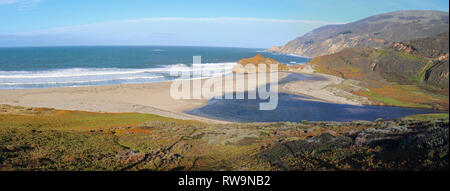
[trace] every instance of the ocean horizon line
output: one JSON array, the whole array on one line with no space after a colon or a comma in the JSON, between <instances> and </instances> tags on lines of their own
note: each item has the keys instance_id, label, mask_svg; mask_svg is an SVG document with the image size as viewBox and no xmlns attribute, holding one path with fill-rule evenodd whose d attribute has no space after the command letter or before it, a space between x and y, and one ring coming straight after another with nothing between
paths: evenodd
<instances>
[{"instance_id":1,"label":"ocean horizon line","mask_svg":"<svg viewBox=\"0 0 450 191\"><path fill-rule=\"evenodd\" d=\"M141 45L137 44L133 45L117 44L113 44L109 45L41 45L33 46L35 45L25 46L1 46L0 44L0 48L49 48L56 47L54 48L63 47L76 47L74 48L81 47L202 47L221 48L232 48L253 49L258 49L265 50L269 48L267 47L244 47L228 46L224 46L204 45L150 45L152 44L145 45Z\"/></svg>"}]
</instances>

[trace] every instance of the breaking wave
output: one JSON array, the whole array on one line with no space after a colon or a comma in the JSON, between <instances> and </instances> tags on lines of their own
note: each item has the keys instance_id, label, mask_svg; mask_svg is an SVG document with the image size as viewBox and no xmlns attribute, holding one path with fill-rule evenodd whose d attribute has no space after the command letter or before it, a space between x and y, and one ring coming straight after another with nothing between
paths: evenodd
<instances>
[{"instance_id":1,"label":"breaking wave","mask_svg":"<svg viewBox=\"0 0 450 191\"><path fill-rule=\"evenodd\" d=\"M38 88L61 87L87 86L100 85L122 84L133 83L143 83L164 81L168 81L176 79L178 74L182 72L187 72L194 77L199 74L203 77L210 77L223 75L231 73L232 68L236 63L231 62L229 63L215 63L193 64L188 65L184 64L180 64L160 66L156 68L74 68L47 70L35 71L0 71L0 89L15 89Z\"/></svg>"}]
</instances>

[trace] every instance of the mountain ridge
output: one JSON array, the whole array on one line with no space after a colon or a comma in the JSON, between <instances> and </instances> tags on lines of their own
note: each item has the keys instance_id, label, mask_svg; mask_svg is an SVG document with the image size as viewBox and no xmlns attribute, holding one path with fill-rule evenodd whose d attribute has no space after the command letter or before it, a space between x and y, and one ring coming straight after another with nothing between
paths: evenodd
<instances>
[{"instance_id":1,"label":"mountain ridge","mask_svg":"<svg viewBox=\"0 0 450 191\"><path fill-rule=\"evenodd\" d=\"M345 24L335 25L328 25L315 29L300 37L295 38L283 46L275 46L268 49L268 51L281 53L302 55L308 57L315 57L339 52L347 48L364 47L380 48L392 45L397 42L403 42L436 35L448 31L449 23L449 19L448 12L436 11L411 10L399 11L375 15L356 21Z\"/></svg>"}]
</instances>

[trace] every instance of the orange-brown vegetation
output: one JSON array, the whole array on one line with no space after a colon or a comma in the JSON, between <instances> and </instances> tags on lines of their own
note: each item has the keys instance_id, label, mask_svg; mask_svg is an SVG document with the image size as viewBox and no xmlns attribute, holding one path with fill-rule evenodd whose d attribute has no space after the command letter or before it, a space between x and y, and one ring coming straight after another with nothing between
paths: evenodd
<instances>
[{"instance_id":1,"label":"orange-brown vegetation","mask_svg":"<svg viewBox=\"0 0 450 191\"><path fill-rule=\"evenodd\" d=\"M286 70L288 67L286 65L282 64L275 60L271 58L266 58L263 56L259 54L255 56L250 58L245 58L238 61L237 65L233 68L233 72L238 73L251 73L258 72L258 66L262 64L266 66L266 72L269 72L281 70ZM247 65L252 64L255 68L251 68ZM271 65L277 65L276 69L271 67Z\"/></svg>"}]
</instances>

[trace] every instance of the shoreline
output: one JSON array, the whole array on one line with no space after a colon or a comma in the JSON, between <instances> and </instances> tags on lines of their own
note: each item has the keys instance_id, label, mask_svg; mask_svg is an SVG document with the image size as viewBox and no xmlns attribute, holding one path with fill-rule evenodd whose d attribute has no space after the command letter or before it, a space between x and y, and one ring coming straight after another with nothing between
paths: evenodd
<instances>
[{"instance_id":1,"label":"shoreline","mask_svg":"<svg viewBox=\"0 0 450 191\"><path fill-rule=\"evenodd\" d=\"M303 64L289 70L289 72L317 77L321 79L317 80L303 80L295 81L285 84L281 85L281 89L286 93L300 95L308 97L316 101L320 101L330 103L342 104L355 105L361 106L362 105L372 105L368 99L364 97L353 94L336 87L344 85L356 90L365 89L357 85L356 81L344 79L339 77L321 73L315 72L311 65L307 64Z\"/></svg>"},{"instance_id":2,"label":"shoreline","mask_svg":"<svg viewBox=\"0 0 450 191\"><path fill-rule=\"evenodd\" d=\"M0 90L0 104L28 107L42 107L66 110L74 110L96 112L119 113L129 112L148 113L173 118L189 120L196 120L215 123L231 123L188 114L184 112L203 107L208 104L210 99L183 99L175 100L170 97L170 87L174 80L170 81L144 83L92 86L25 89L14 89ZM310 76L320 78L318 79L312 79L294 80L279 84L279 92L309 97L300 99L330 103L356 105L360 106L365 105L372 105L366 97L358 96L348 91L343 90L342 86L358 91L362 89L356 81L345 79L335 76L315 72L310 65L304 64L286 71L278 71L278 79L280 82L290 74L297 74ZM203 83L211 77L201 79L189 79L191 86L191 92L193 92L192 83L199 80ZM248 75L257 75L255 74L246 74L244 78L244 91L248 91L247 82ZM206 97L220 96L224 94L213 94ZM233 83L237 83L235 74L233 79ZM258 82L257 87L270 81L264 83ZM212 79L220 79L220 77L212 77ZM236 87L234 87L233 92L237 92Z\"/></svg>"},{"instance_id":3,"label":"shoreline","mask_svg":"<svg viewBox=\"0 0 450 191\"><path fill-rule=\"evenodd\" d=\"M226 122L187 114L182 111L192 109L206 105L208 100L177 100L170 99L170 94L169 92L171 80L166 82L143 83L137 84L124 84L97 86L71 87L65 87L32 89L0 90L0 104L27 107L41 107L65 110L80 111L114 113L148 113L173 118L187 120L196 120L215 123L228 123Z\"/></svg>"},{"instance_id":4,"label":"shoreline","mask_svg":"<svg viewBox=\"0 0 450 191\"><path fill-rule=\"evenodd\" d=\"M0 104L27 107L38 107L51 108L65 110L70 110L96 112L118 113L133 112L154 114L166 117L188 120L195 120L212 123L230 123L230 122L211 119L184 113L184 112L207 105L209 99L202 98L200 99L172 99L170 95L170 89L172 81L131 84L124 84L97 86L67 87L28 89L0 90ZM196 81L203 81L210 79L209 77L204 79L189 79L192 91L192 83ZM278 77L281 79L289 75L285 72L279 72ZM262 85L262 82L258 82L257 86ZM233 78L234 83L237 83L236 78ZM236 93L236 86L232 91ZM215 94L206 96L220 96ZM248 86L244 88L248 91ZM248 77L246 74L244 80ZM216 77L214 79L221 79Z\"/></svg>"},{"instance_id":5,"label":"shoreline","mask_svg":"<svg viewBox=\"0 0 450 191\"><path fill-rule=\"evenodd\" d=\"M366 98L352 94L348 94L349 97L354 97L354 99L349 99L343 96L338 96L332 91L340 91L341 93L345 93L342 91L334 88L330 90L330 86L335 85L340 85L344 80L338 77L325 74L318 73L310 74L312 73L292 72L298 74L304 74L313 76L323 78L319 80L307 80L295 81L285 84L281 85L281 88L284 93L299 95L308 97L309 100L319 101L323 102L340 104L357 105L359 106L364 105L371 105ZM360 100L353 100L358 99Z\"/></svg>"},{"instance_id":6,"label":"shoreline","mask_svg":"<svg viewBox=\"0 0 450 191\"><path fill-rule=\"evenodd\" d=\"M188 111L202 107L208 104L209 100L203 97L200 99L172 99L170 96L170 88L172 81L160 82L95 86L67 87L28 89L0 90L0 104L27 107L38 107L59 109L64 110L98 112L107 113L145 113L185 120L195 120L210 123L234 123L229 121L218 120L184 113ZM356 105L360 106L365 105L373 105L364 102L364 98L358 97L353 100L346 96L337 96L335 91L339 89L328 88L331 86L342 84L344 79L326 74L316 73L307 65L296 70L278 71L278 80L281 81L291 74L295 74L306 75L321 78L315 79L295 80L280 84L278 92L304 96L309 98L300 98L305 100L341 104ZM190 79L192 93L192 83L199 81L203 82L211 78L203 79ZM257 87L272 81L257 82ZM246 74L243 79L245 84L249 75L257 75L255 74ZM235 75L232 83L238 83ZM223 94L213 94L208 97L224 95ZM244 91L252 90L245 85ZM231 92L237 92L236 87ZM214 80L222 78L214 77ZM222 93L230 93L226 91Z\"/></svg>"}]
</instances>

